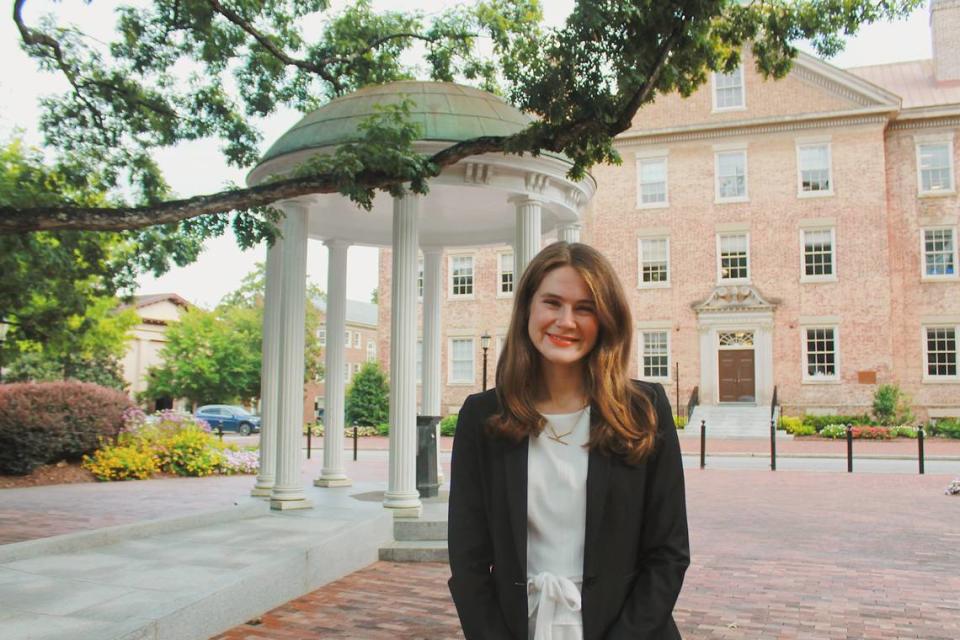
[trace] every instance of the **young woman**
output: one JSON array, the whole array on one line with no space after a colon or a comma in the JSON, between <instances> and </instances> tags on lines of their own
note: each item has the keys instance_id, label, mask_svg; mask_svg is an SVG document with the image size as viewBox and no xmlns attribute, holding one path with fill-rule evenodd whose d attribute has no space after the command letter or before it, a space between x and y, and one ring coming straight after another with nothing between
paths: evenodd
<instances>
[{"instance_id":1,"label":"young woman","mask_svg":"<svg viewBox=\"0 0 960 640\"><path fill-rule=\"evenodd\" d=\"M681 638L671 615L689 562L689 553L682 464L671 408L661 385L630 380L627 374L633 329L631 314L617 276L606 259L588 245L559 242L546 247L530 263L516 288L513 314L496 373L496 389L468 397L460 412L453 449L448 541L451 570L450 589L467 639L515 640L652 640Z\"/></svg>"}]
</instances>

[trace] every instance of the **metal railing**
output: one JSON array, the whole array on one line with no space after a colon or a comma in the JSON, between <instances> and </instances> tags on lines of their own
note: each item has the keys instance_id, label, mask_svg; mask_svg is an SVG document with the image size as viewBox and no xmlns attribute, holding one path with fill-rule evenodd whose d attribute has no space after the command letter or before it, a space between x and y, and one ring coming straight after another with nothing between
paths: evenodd
<instances>
[{"instance_id":1,"label":"metal railing","mask_svg":"<svg viewBox=\"0 0 960 640\"><path fill-rule=\"evenodd\" d=\"M692 418L693 411L699 403L699 387L695 386L691 392L687 405L686 410L686 414L687 424L689 425Z\"/></svg>"}]
</instances>

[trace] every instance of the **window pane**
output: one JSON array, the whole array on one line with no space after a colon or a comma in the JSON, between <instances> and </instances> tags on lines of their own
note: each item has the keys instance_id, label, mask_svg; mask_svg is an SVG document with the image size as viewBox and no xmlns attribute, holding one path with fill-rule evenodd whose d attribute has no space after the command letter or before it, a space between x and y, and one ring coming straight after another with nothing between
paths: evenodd
<instances>
[{"instance_id":1,"label":"window pane","mask_svg":"<svg viewBox=\"0 0 960 640\"><path fill-rule=\"evenodd\" d=\"M950 145L946 143L938 143L936 144L923 144L918 147L921 181L921 190L924 192L952 190L952 178L950 168Z\"/></svg>"},{"instance_id":2,"label":"window pane","mask_svg":"<svg viewBox=\"0 0 960 640\"><path fill-rule=\"evenodd\" d=\"M640 201L645 204L652 203L666 202L667 188L666 159L662 158L640 160L639 178L640 182Z\"/></svg>"},{"instance_id":3,"label":"window pane","mask_svg":"<svg viewBox=\"0 0 960 640\"><path fill-rule=\"evenodd\" d=\"M813 230L804 232L804 254L805 276L821 276L833 274L833 259L832 234L830 230Z\"/></svg>"},{"instance_id":4,"label":"window pane","mask_svg":"<svg viewBox=\"0 0 960 640\"><path fill-rule=\"evenodd\" d=\"M746 152L732 152L730 153L719 153L717 162L718 172L718 194L721 199L728 198L744 197L746 193L746 176L745 172L746 162Z\"/></svg>"},{"instance_id":5,"label":"window pane","mask_svg":"<svg viewBox=\"0 0 960 640\"><path fill-rule=\"evenodd\" d=\"M666 282L668 278L667 241L665 238L657 238L653 239L641 239L641 279L643 283L662 282Z\"/></svg>"},{"instance_id":6,"label":"window pane","mask_svg":"<svg viewBox=\"0 0 960 640\"><path fill-rule=\"evenodd\" d=\"M952 229L926 229L924 233L924 252L925 274L929 276L938 276L951 275L956 274L954 233Z\"/></svg>"},{"instance_id":7,"label":"window pane","mask_svg":"<svg viewBox=\"0 0 960 640\"><path fill-rule=\"evenodd\" d=\"M926 348L927 352L927 372L929 376L957 376L957 351L956 328L928 328Z\"/></svg>"},{"instance_id":8,"label":"window pane","mask_svg":"<svg viewBox=\"0 0 960 640\"><path fill-rule=\"evenodd\" d=\"M834 329L830 328L806 329L807 373L808 377L836 377L836 353Z\"/></svg>"},{"instance_id":9,"label":"window pane","mask_svg":"<svg viewBox=\"0 0 960 640\"><path fill-rule=\"evenodd\" d=\"M453 295L473 295L473 260L472 256L454 256L451 261L452 267L452 291Z\"/></svg>"},{"instance_id":10,"label":"window pane","mask_svg":"<svg viewBox=\"0 0 960 640\"><path fill-rule=\"evenodd\" d=\"M512 253L506 253L499 256L500 266L500 282L499 284L501 293L509 293L513 292L514 278L513 270L514 258Z\"/></svg>"},{"instance_id":11,"label":"window pane","mask_svg":"<svg viewBox=\"0 0 960 640\"><path fill-rule=\"evenodd\" d=\"M472 382L473 378L473 339L456 339L452 341L452 380L456 382Z\"/></svg>"},{"instance_id":12,"label":"window pane","mask_svg":"<svg viewBox=\"0 0 960 640\"><path fill-rule=\"evenodd\" d=\"M799 150L799 157L801 177L801 190L806 192L829 191L831 187L830 180L829 146L825 145L818 145L802 146Z\"/></svg>"},{"instance_id":13,"label":"window pane","mask_svg":"<svg viewBox=\"0 0 960 640\"><path fill-rule=\"evenodd\" d=\"M721 280L745 279L749 277L747 249L747 238L745 234L721 236L720 242L721 254Z\"/></svg>"},{"instance_id":14,"label":"window pane","mask_svg":"<svg viewBox=\"0 0 960 640\"><path fill-rule=\"evenodd\" d=\"M656 331L652 332L643 332L642 336L643 352L643 378L665 378L669 376L669 357L666 331Z\"/></svg>"},{"instance_id":15,"label":"window pane","mask_svg":"<svg viewBox=\"0 0 960 640\"><path fill-rule=\"evenodd\" d=\"M737 107L743 106L743 76L741 67L728 74L718 73L715 74L715 102L718 109Z\"/></svg>"}]
</instances>

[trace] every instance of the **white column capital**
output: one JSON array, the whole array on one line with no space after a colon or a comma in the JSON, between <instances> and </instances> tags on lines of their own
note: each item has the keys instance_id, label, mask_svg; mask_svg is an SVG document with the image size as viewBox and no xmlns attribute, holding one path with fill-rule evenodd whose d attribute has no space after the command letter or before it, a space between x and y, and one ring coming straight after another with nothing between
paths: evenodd
<instances>
[{"instance_id":1,"label":"white column capital","mask_svg":"<svg viewBox=\"0 0 960 640\"><path fill-rule=\"evenodd\" d=\"M444 248L443 246L427 245L421 245L420 250L425 256L430 255L442 255Z\"/></svg>"},{"instance_id":2,"label":"white column capital","mask_svg":"<svg viewBox=\"0 0 960 640\"><path fill-rule=\"evenodd\" d=\"M529 193L518 194L508 197L508 202L518 206L533 204L538 204L542 205L546 202L545 198L537 194Z\"/></svg>"},{"instance_id":3,"label":"white column capital","mask_svg":"<svg viewBox=\"0 0 960 640\"><path fill-rule=\"evenodd\" d=\"M347 240L339 238L327 238L322 241L325 246L329 248L348 248L354 244Z\"/></svg>"},{"instance_id":4,"label":"white column capital","mask_svg":"<svg viewBox=\"0 0 960 640\"><path fill-rule=\"evenodd\" d=\"M580 242L580 234L582 226L580 223L568 223L558 226L558 240L570 243Z\"/></svg>"}]
</instances>

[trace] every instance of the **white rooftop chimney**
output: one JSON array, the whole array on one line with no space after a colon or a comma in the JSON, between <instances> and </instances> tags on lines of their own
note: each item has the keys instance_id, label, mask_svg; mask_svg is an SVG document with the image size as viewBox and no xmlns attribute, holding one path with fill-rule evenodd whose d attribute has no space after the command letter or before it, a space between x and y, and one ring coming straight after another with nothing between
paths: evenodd
<instances>
[{"instance_id":1,"label":"white rooftop chimney","mask_svg":"<svg viewBox=\"0 0 960 640\"><path fill-rule=\"evenodd\" d=\"M931 0L930 24L932 37L935 77L938 82L953 81L960 81L960 0Z\"/></svg>"}]
</instances>

